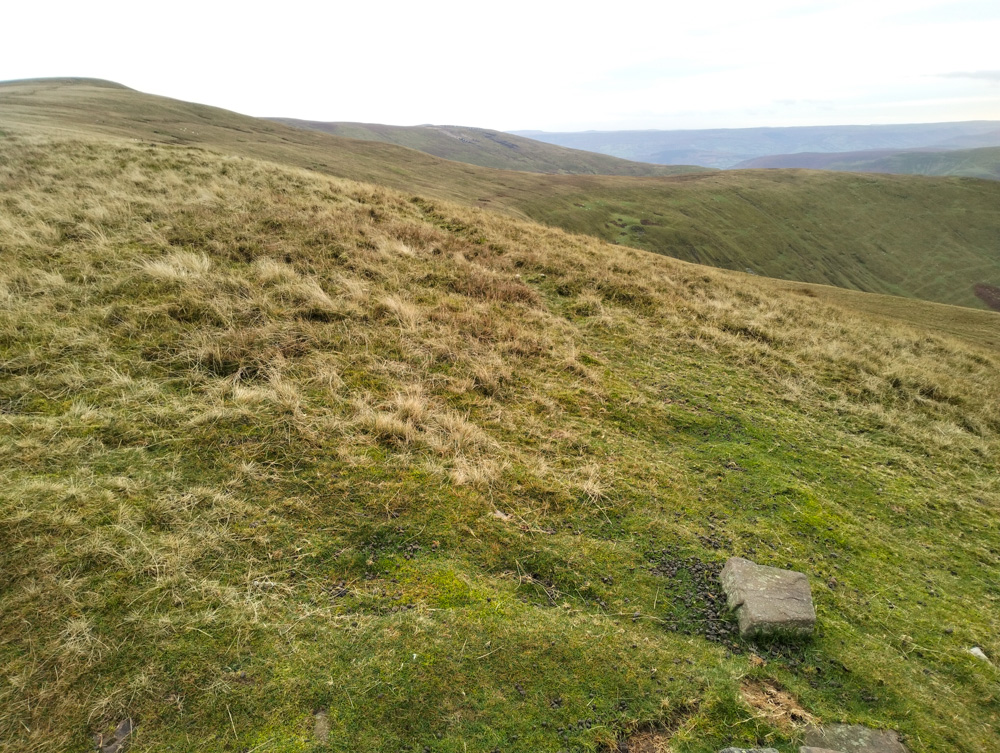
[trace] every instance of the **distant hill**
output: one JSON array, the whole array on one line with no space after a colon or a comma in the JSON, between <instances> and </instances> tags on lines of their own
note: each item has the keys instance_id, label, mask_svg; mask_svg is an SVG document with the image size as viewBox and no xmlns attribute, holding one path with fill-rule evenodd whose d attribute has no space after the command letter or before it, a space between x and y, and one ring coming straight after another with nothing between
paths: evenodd
<instances>
[{"instance_id":1,"label":"distant hill","mask_svg":"<svg viewBox=\"0 0 1000 753\"><path fill-rule=\"evenodd\" d=\"M686 166L662 166L630 161L593 152L567 148L524 137L482 128L431 125L413 126L398 126L360 123L307 121L288 118L269 118L275 122L300 128L316 130L347 138L389 143L414 149L446 159L492 168L554 174L584 174L646 176L661 176L705 171L704 167Z\"/></svg>"},{"instance_id":2,"label":"distant hill","mask_svg":"<svg viewBox=\"0 0 1000 753\"><path fill-rule=\"evenodd\" d=\"M949 175L1000 180L1000 147L944 151L920 150L896 151L884 150L838 153L804 153L766 156L736 164L736 169L773 168L801 168L856 172L933 175Z\"/></svg>"},{"instance_id":3,"label":"distant hill","mask_svg":"<svg viewBox=\"0 0 1000 753\"><path fill-rule=\"evenodd\" d=\"M833 126L693 130L595 131L560 133L536 131L516 131L515 134L562 146L593 151L626 159L661 164L692 164L718 168L730 168L757 157L805 152L851 152L867 150L885 150L898 151L917 148L952 149L993 146L1000 146L1000 121L973 121L954 123L887 125Z\"/></svg>"},{"instance_id":4,"label":"distant hill","mask_svg":"<svg viewBox=\"0 0 1000 753\"><path fill-rule=\"evenodd\" d=\"M189 146L237 157L257 158L405 191L415 198L453 201L685 260L772 277L917 298L977 308L987 307L976 286L1000 286L1000 261L996 245L1000 232L1000 183L968 179L772 170L722 171L663 177L540 174L487 168L451 161L391 144L345 138L249 117L224 110L85 82L33 82L0 85L0 131L87 134L173 146Z\"/></svg>"}]
</instances>

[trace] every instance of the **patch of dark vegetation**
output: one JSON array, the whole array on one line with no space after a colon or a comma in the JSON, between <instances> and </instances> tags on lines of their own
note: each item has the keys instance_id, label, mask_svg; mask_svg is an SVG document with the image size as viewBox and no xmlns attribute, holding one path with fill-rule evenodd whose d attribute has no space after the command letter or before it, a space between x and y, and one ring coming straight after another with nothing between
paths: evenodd
<instances>
[{"instance_id":1,"label":"patch of dark vegetation","mask_svg":"<svg viewBox=\"0 0 1000 753\"><path fill-rule=\"evenodd\" d=\"M507 140L498 137L498 135L494 133L485 133L486 138L497 144L505 147L509 149L518 150L518 145Z\"/></svg>"},{"instance_id":2,"label":"patch of dark vegetation","mask_svg":"<svg viewBox=\"0 0 1000 753\"><path fill-rule=\"evenodd\" d=\"M991 309L995 311L1000 311L1000 287L984 283L978 283L973 286L973 290L976 296L981 300Z\"/></svg>"},{"instance_id":3,"label":"patch of dark vegetation","mask_svg":"<svg viewBox=\"0 0 1000 753\"><path fill-rule=\"evenodd\" d=\"M770 333L765 331L757 325L739 322L729 321L722 321L718 327L722 330L738 336L753 340L773 346L778 344L776 338Z\"/></svg>"},{"instance_id":4,"label":"patch of dark vegetation","mask_svg":"<svg viewBox=\"0 0 1000 753\"><path fill-rule=\"evenodd\" d=\"M665 578L663 590L661 597L664 610L661 622L667 629L685 634L702 636L710 641L726 645L731 651L738 652L742 650L739 640L737 624L733 615L728 609L719 578L724 563L717 561L707 561L695 556L682 556L673 545L647 555L650 562L650 572Z\"/></svg>"},{"instance_id":5,"label":"patch of dark vegetation","mask_svg":"<svg viewBox=\"0 0 1000 753\"><path fill-rule=\"evenodd\" d=\"M644 218L640 220L640 224L644 226L662 226L662 223L658 222Z\"/></svg>"},{"instance_id":6,"label":"patch of dark vegetation","mask_svg":"<svg viewBox=\"0 0 1000 753\"><path fill-rule=\"evenodd\" d=\"M448 289L455 293L479 300L501 303L522 303L532 306L539 304L539 296L533 289L521 282L480 267L472 266L465 270L449 276L445 283Z\"/></svg>"},{"instance_id":7,"label":"patch of dark vegetation","mask_svg":"<svg viewBox=\"0 0 1000 753\"><path fill-rule=\"evenodd\" d=\"M602 297L604 301L620 305L639 311L649 311L655 309L658 303L656 297L643 286L636 284L622 283L610 280L603 280L597 286L597 290Z\"/></svg>"}]
</instances>

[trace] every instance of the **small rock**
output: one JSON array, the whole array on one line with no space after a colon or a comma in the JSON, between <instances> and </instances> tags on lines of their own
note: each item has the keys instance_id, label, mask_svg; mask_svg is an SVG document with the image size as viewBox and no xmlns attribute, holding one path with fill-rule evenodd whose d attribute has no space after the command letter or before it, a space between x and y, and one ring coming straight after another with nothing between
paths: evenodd
<instances>
[{"instance_id":1,"label":"small rock","mask_svg":"<svg viewBox=\"0 0 1000 753\"><path fill-rule=\"evenodd\" d=\"M749 749L730 747L720 750L719 753L779 753L775 748L757 748Z\"/></svg>"},{"instance_id":2,"label":"small rock","mask_svg":"<svg viewBox=\"0 0 1000 753\"><path fill-rule=\"evenodd\" d=\"M976 646L968 649L968 653L979 659L988 663L992 665L992 661L989 658L983 651L980 647Z\"/></svg>"},{"instance_id":3,"label":"small rock","mask_svg":"<svg viewBox=\"0 0 1000 753\"><path fill-rule=\"evenodd\" d=\"M498 519L505 522L512 520L512 516L511 515L500 510L494 510L493 516Z\"/></svg>"},{"instance_id":4,"label":"small rock","mask_svg":"<svg viewBox=\"0 0 1000 753\"><path fill-rule=\"evenodd\" d=\"M807 728L804 738L805 745L800 749L800 753L910 753L903 744L894 730L875 730L860 725L840 724L832 724Z\"/></svg>"},{"instance_id":5,"label":"small rock","mask_svg":"<svg viewBox=\"0 0 1000 753\"><path fill-rule=\"evenodd\" d=\"M741 635L811 634L816 618L807 576L800 572L759 565L745 558L733 557L727 561L720 575L720 581L730 609L738 610L738 621Z\"/></svg>"}]
</instances>

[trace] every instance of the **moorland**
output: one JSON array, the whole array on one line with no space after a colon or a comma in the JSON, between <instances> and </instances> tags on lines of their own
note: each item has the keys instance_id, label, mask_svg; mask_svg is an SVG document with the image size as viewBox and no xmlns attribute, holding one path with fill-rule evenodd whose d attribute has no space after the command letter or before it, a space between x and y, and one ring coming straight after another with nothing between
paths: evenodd
<instances>
[{"instance_id":1,"label":"moorland","mask_svg":"<svg viewBox=\"0 0 1000 753\"><path fill-rule=\"evenodd\" d=\"M464 165L389 144L346 139L135 92L101 82L71 80L0 85L0 668L0 748L12 751L85 751L126 717L136 724L129 751L612 751L653 744L681 753L709 753L731 744L795 751L806 721L843 721L899 730L912 752L997 750L998 670L967 651L998 657L1000 315L967 291L974 282L998 284L996 182L773 170L658 177L529 174ZM811 640L776 644L739 638L714 576L732 554L808 574L819 619ZM752 248L758 273L774 254L787 262L779 279L685 262L681 241L653 249L603 226L627 205L639 228L682 226L706 262Z\"/></svg>"}]
</instances>

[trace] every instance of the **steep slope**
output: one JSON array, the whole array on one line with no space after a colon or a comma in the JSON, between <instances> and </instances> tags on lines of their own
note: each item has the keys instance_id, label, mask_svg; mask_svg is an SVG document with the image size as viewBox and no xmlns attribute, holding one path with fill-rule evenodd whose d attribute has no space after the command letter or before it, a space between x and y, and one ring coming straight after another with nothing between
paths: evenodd
<instances>
[{"instance_id":1,"label":"steep slope","mask_svg":"<svg viewBox=\"0 0 1000 753\"><path fill-rule=\"evenodd\" d=\"M1000 315L912 302L902 315L932 320L927 328L859 313L867 296L725 273L444 202L192 147L64 134L0 136L0 407L0 748L79 752L127 717L138 725L130 751L316 750L550 751L612 749L639 729L682 753L707 753L733 743L795 750L798 723L748 706L756 690L778 687L815 718L898 728L914 752L997 750L997 670L966 653L973 644L998 657L1000 459L1000 350L942 335L940 327L995 330ZM713 574L734 553L809 573L821 622L814 641L785 647L741 642L721 612Z\"/></svg>"},{"instance_id":2,"label":"steep slope","mask_svg":"<svg viewBox=\"0 0 1000 753\"><path fill-rule=\"evenodd\" d=\"M686 260L777 277L982 308L987 305L974 293L979 285L1000 287L1000 262L996 240L1000 235L1000 183L963 179L844 175L830 172L770 171L702 174L654 178L581 175L547 175L495 170L454 162L395 145L344 138L263 121L212 108L133 92L92 86L36 82L0 86L0 129L16 132L49 133L73 132L140 139L156 143L196 146L230 154L262 158L351 179L373 182L417 195L483 207Z\"/></svg>"},{"instance_id":3,"label":"steep slope","mask_svg":"<svg viewBox=\"0 0 1000 753\"><path fill-rule=\"evenodd\" d=\"M803 152L841 152L879 149L900 150L918 148L957 148L1000 146L1000 121L971 121L950 123L886 125L828 126L689 130L597 131L561 133L534 131L521 131L515 133L541 141L577 149L589 150L632 160L664 164L692 164L720 168L730 168L744 161L763 156Z\"/></svg>"},{"instance_id":4,"label":"steep slope","mask_svg":"<svg viewBox=\"0 0 1000 753\"><path fill-rule=\"evenodd\" d=\"M769 168L803 168L858 172L873 172L877 173L962 176L993 180L1000 180L1000 147L961 150L941 151L922 150L901 152L893 151L838 153L811 153L776 155L754 159L736 165L736 169Z\"/></svg>"},{"instance_id":5,"label":"steep slope","mask_svg":"<svg viewBox=\"0 0 1000 753\"><path fill-rule=\"evenodd\" d=\"M663 166L625 160L601 154L562 147L506 133L486 129L456 126L395 126L375 124L308 121L288 118L270 118L275 122L300 128L307 128L348 138L384 142L414 149L446 159L492 168L554 174L585 174L641 176L662 176L706 171L705 168L689 166Z\"/></svg>"}]
</instances>

